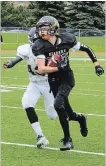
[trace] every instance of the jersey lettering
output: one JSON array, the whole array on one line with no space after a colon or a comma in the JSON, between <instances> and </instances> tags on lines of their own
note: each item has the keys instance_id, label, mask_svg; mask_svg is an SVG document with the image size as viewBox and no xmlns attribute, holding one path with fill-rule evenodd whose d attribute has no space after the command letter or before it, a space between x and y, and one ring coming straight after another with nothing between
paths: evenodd
<instances>
[{"instance_id":1,"label":"jersey lettering","mask_svg":"<svg viewBox=\"0 0 106 166\"><path fill-rule=\"evenodd\" d=\"M60 50L55 52L51 52L50 51L49 56L53 56L57 54L62 55L60 54L66 53L66 49L62 49L64 50Z\"/></svg>"}]
</instances>

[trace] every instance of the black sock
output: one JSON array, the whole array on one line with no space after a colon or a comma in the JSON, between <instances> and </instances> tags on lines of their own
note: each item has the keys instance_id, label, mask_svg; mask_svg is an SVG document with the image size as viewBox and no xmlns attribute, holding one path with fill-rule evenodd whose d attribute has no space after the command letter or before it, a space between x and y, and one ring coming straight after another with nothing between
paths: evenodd
<instances>
[{"instance_id":1,"label":"black sock","mask_svg":"<svg viewBox=\"0 0 106 166\"><path fill-rule=\"evenodd\" d=\"M31 124L37 122L38 122L38 117L33 107L30 107L25 109L26 111L27 116Z\"/></svg>"},{"instance_id":2,"label":"black sock","mask_svg":"<svg viewBox=\"0 0 106 166\"><path fill-rule=\"evenodd\" d=\"M58 114L60 123L64 133L64 138L69 139L70 138L69 125L69 120L67 114L64 109L59 109L57 110L56 108L56 110Z\"/></svg>"},{"instance_id":3,"label":"black sock","mask_svg":"<svg viewBox=\"0 0 106 166\"><path fill-rule=\"evenodd\" d=\"M69 117L69 120L78 121L79 121L80 115L73 111L73 110L67 98L66 97L65 104L65 108L67 113Z\"/></svg>"}]
</instances>

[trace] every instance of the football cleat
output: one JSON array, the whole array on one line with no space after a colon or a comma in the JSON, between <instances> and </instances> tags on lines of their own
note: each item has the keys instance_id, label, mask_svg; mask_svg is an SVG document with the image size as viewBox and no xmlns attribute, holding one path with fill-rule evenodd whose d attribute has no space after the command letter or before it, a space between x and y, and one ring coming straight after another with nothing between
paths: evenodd
<instances>
[{"instance_id":1,"label":"football cleat","mask_svg":"<svg viewBox=\"0 0 106 166\"><path fill-rule=\"evenodd\" d=\"M47 137L39 135L37 138L37 148L41 148L46 146L50 143L49 142L46 138Z\"/></svg>"},{"instance_id":2,"label":"football cleat","mask_svg":"<svg viewBox=\"0 0 106 166\"><path fill-rule=\"evenodd\" d=\"M69 150L74 148L74 146L72 142L72 139L70 137L68 140L64 138L63 140L62 138L63 142L63 146L59 149L62 151L64 151Z\"/></svg>"},{"instance_id":3,"label":"football cleat","mask_svg":"<svg viewBox=\"0 0 106 166\"><path fill-rule=\"evenodd\" d=\"M87 116L82 114L81 113L80 117L79 121L78 121L80 125L80 131L82 136L85 137L86 137L88 133L87 122Z\"/></svg>"}]
</instances>

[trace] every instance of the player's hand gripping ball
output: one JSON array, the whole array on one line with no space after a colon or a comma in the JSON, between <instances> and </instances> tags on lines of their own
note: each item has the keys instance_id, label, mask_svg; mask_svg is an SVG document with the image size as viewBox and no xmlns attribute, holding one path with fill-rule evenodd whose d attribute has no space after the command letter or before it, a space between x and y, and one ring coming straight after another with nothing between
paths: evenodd
<instances>
[{"instance_id":1,"label":"player's hand gripping ball","mask_svg":"<svg viewBox=\"0 0 106 166\"><path fill-rule=\"evenodd\" d=\"M59 54L55 54L57 55L54 55L51 57L50 58L48 61L47 66L56 67L57 67L58 64L61 60L61 56Z\"/></svg>"}]
</instances>

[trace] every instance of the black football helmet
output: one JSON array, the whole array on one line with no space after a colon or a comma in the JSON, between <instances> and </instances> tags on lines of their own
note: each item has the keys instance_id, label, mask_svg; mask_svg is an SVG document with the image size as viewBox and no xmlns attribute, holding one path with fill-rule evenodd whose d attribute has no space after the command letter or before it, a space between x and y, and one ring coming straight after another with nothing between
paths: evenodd
<instances>
[{"instance_id":1,"label":"black football helmet","mask_svg":"<svg viewBox=\"0 0 106 166\"><path fill-rule=\"evenodd\" d=\"M54 17L51 16L44 16L39 20L36 25L37 32L39 32L39 28L43 26L46 26L46 25L50 27L49 31L50 30L50 35L58 35L59 32L59 24L58 21ZM38 34L39 34L39 33Z\"/></svg>"},{"instance_id":2,"label":"black football helmet","mask_svg":"<svg viewBox=\"0 0 106 166\"><path fill-rule=\"evenodd\" d=\"M32 27L34 28L31 28L28 34L28 40L31 45L32 45L37 38L36 31L36 27Z\"/></svg>"}]
</instances>

